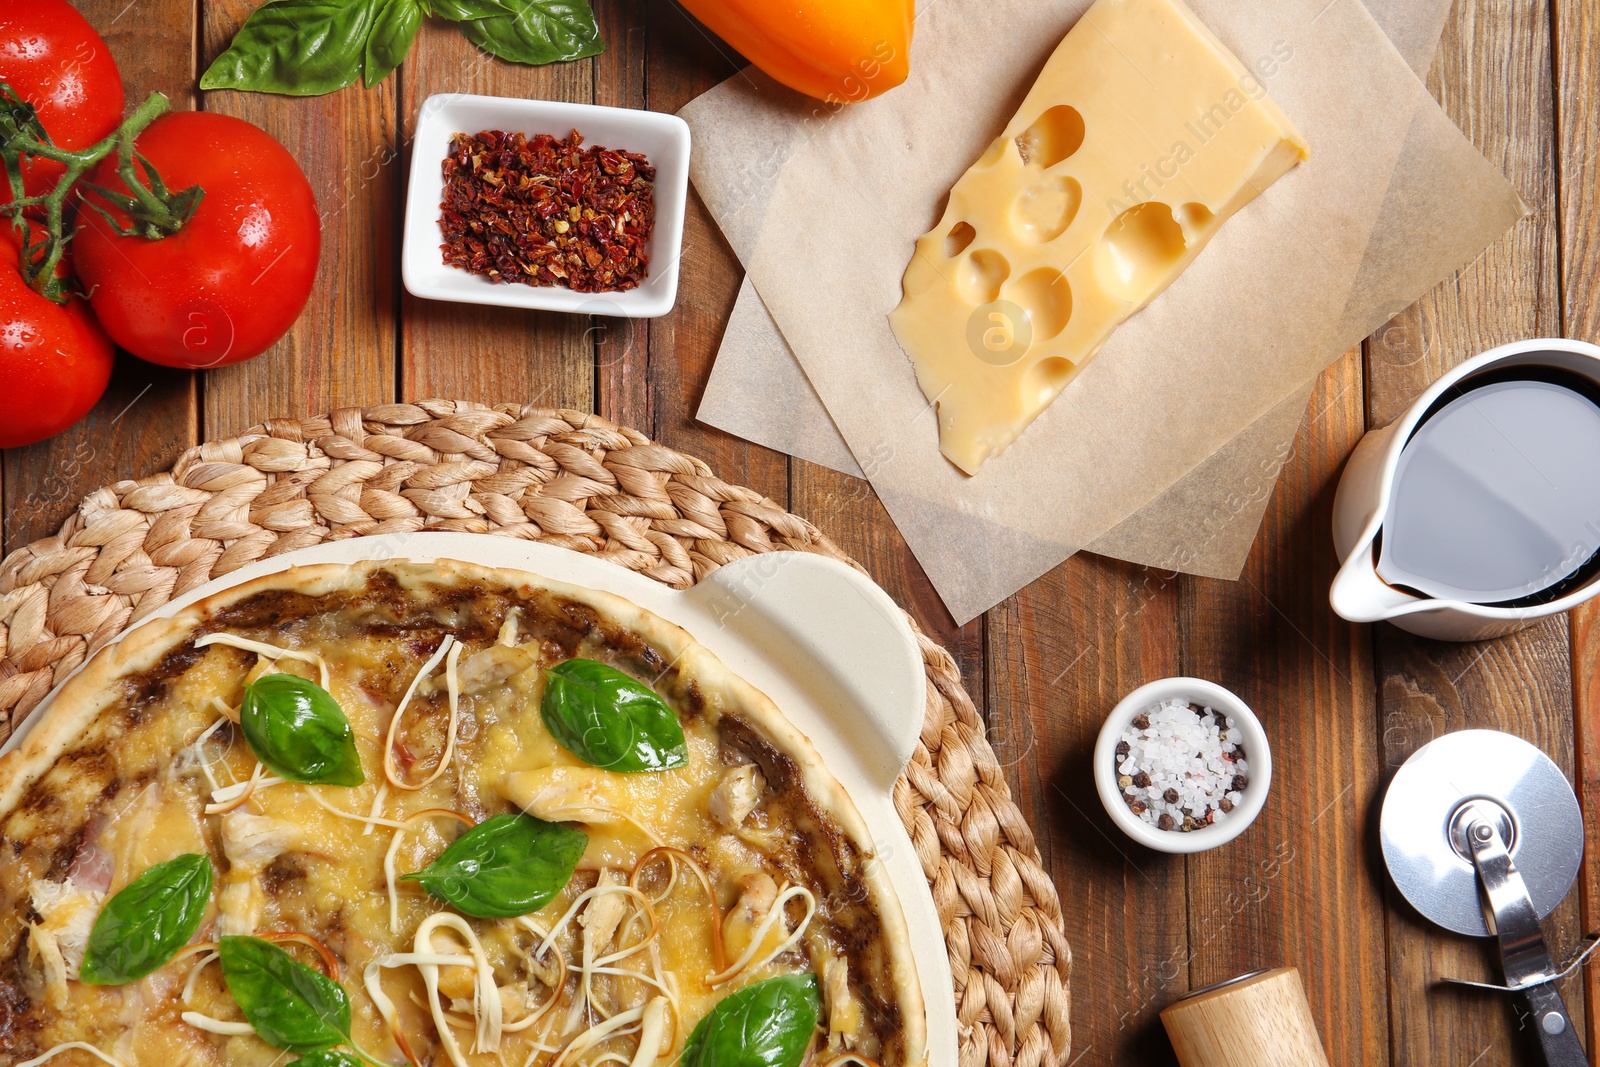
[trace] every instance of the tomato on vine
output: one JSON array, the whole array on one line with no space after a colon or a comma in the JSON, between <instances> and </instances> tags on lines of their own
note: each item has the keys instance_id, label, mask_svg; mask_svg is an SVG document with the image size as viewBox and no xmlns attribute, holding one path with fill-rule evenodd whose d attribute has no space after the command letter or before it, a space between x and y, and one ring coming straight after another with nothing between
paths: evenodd
<instances>
[{"instance_id":1,"label":"tomato on vine","mask_svg":"<svg viewBox=\"0 0 1600 1067\"><path fill-rule=\"evenodd\" d=\"M114 358L113 345L80 298L60 305L29 287L20 268L20 235L7 223L0 219L0 383L0 449L26 445L57 434L83 417L101 397L108 383Z\"/></svg>"},{"instance_id":2,"label":"tomato on vine","mask_svg":"<svg viewBox=\"0 0 1600 1067\"><path fill-rule=\"evenodd\" d=\"M88 177L78 220L82 228L72 243L73 266L89 292L93 309L111 338L134 355L167 366L195 368L219 367L257 356L279 339L299 316L310 294L320 252L320 218L309 182L289 152L266 132L243 120L215 113L187 112L160 116L139 135L134 145L144 173L139 191L127 183L132 171L114 157L105 158ZM185 216L151 208L144 193L188 186L204 190Z\"/></svg>"},{"instance_id":3,"label":"tomato on vine","mask_svg":"<svg viewBox=\"0 0 1600 1067\"><path fill-rule=\"evenodd\" d=\"M21 99L35 108L38 120L55 144L69 150L85 149L109 135L121 121L125 100L120 73L104 40L67 0L29 0L0 4L0 80L8 84ZM43 158L28 158L21 167L27 196L47 194L64 172L63 164ZM0 204L12 200L9 182L0 183Z\"/></svg>"}]
</instances>

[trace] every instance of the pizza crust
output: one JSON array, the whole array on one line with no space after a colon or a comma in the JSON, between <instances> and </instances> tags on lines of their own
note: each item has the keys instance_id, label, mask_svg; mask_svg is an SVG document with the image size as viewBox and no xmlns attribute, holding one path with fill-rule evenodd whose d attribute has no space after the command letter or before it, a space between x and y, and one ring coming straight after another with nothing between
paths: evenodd
<instances>
[{"instance_id":1,"label":"pizza crust","mask_svg":"<svg viewBox=\"0 0 1600 1067\"><path fill-rule=\"evenodd\" d=\"M126 678L151 670L218 612L266 592L285 591L315 596L365 590L369 576L382 569L391 572L415 594L431 587L482 583L494 586L542 590L590 608L602 619L636 635L665 654L704 690L737 713L758 735L797 767L808 799L839 826L861 857L859 872L882 928L882 942L889 955L893 998L899 1008L906 1065L926 1062L925 1006L904 916L884 864L877 860L872 834L848 794L826 767L811 741L791 724L769 698L738 676L682 628L621 597L517 570L442 559L427 564L395 560L294 567L245 582L181 609L173 617L146 622L92 657L39 714L18 748L0 758L0 819L14 810L30 788L105 710L125 695Z\"/></svg>"}]
</instances>

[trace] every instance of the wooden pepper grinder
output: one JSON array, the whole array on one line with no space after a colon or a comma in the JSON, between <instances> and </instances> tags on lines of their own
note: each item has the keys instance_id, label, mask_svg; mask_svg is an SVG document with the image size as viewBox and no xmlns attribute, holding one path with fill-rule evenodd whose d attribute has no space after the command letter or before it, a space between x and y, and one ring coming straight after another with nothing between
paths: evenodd
<instances>
[{"instance_id":1,"label":"wooden pepper grinder","mask_svg":"<svg viewBox=\"0 0 1600 1067\"><path fill-rule=\"evenodd\" d=\"M1287 967L1254 972L1196 992L1162 1010L1161 1017L1182 1067L1329 1067L1311 1012L1299 972L1295 968Z\"/></svg>"}]
</instances>

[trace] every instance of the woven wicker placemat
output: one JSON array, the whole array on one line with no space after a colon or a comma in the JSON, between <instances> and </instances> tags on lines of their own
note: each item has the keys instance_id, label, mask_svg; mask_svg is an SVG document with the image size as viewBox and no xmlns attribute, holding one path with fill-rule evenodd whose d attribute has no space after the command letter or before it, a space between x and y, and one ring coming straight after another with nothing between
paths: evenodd
<instances>
[{"instance_id":1,"label":"woven wicker placemat","mask_svg":"<svg viewBox=\"0 0 1600 1067\"><path fill-rule=\"evenodd\" d=\"M427 401L334 412L322 418L272 420L233 438L192 447L168 472L113 484L88 495L55 535L21 548L0 562L0 740L7 736L60 679L127 626L172 598L254 560L335 539L429 529L489 533L537 540L596 555L681 589L731 559L779 548L817 552L855 564L815 527L750 489L721 481L706 464L589 413L516 406ZM893 797L929 881L946 937L955 988L961 1067L1045 1067L1064 1063L1069 1049L1070 961L1058 897L950 654L913 624L929 681L920 742Z\"/></svg>"}]
</instances>

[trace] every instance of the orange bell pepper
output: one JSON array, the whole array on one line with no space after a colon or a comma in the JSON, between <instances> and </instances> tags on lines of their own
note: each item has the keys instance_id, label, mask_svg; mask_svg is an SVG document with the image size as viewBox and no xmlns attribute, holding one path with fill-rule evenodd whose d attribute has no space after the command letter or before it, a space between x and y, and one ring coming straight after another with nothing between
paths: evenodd
<instances>
[{"instance_id":1,"label":"orange bell pepper","mask_svg":"<svg viewBox=\"0 0 1600 1067\"><path fill-rule=\"evenodd\" d=\"M907 76L914 10L913 0L680 0L685 8L717 35L777 81L807 95L835 104L864 100L901 84Z\"/></svg>"}]
</instances>

